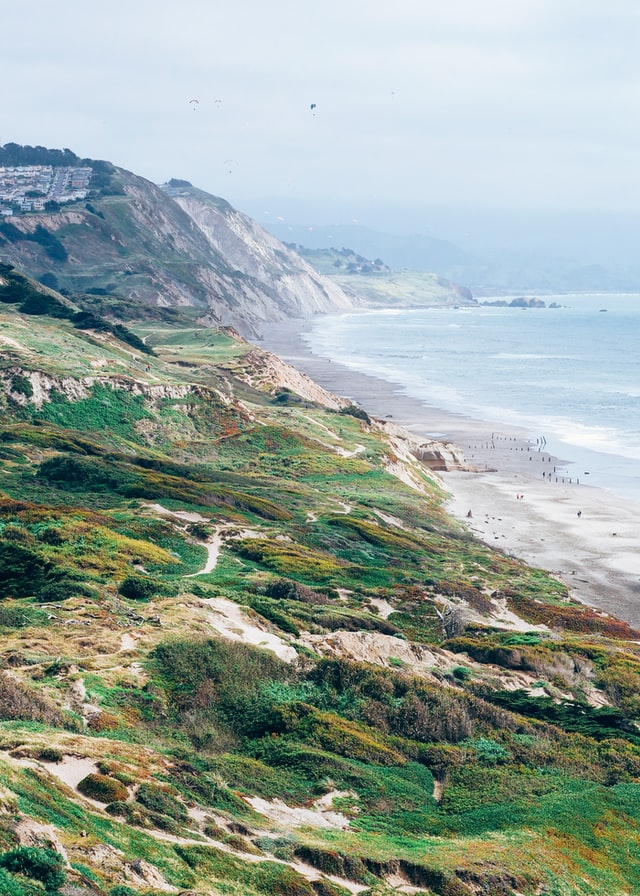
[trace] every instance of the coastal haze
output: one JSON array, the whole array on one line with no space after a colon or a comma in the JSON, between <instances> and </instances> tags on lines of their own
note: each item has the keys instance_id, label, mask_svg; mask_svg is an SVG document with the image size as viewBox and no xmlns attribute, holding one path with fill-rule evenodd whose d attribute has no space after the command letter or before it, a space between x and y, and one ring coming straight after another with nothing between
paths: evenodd
<instances>
[{"instance_id":1,"label":"coastal haze","mask_svg":"<svg viewBox=\"0 0 640 896\"><path fill-rule=\"evenodd\" d=\"M158 183L180 176L242 208L245 200L270 196L299 201L341 201L357 220L365 204L385 202L512 210L637 211L640 201L636 162L639 136L637 47L640 12L633 0L567 2L454 0L446 4L362 2L344 4L331 0L316 8L279 0L266 6L246 0L219 9L196 0L129 3L113 0L108 17L78 0L65 0L36 12L14 3L3 12L3 33L23 38L8 41L0 63L2 79L13 86L0 96L0 141L71 147L82 156L109 159ZM333 223L304 214L295 216L297 224Z\"/></svg>"},{"instance_id":2,"label":"coastal haze","mask_svg":"<svg viewBox=\"0 0 640 896\"><path fill-rule=\"evenodd\" d=\"M255 896L435 895L440 896L621 896L640 892L640 371L636 342L640 323L640 115L640 8L635 0L499 0L303 2L111 1L108 8L61 0L3 10L0 109L0 706L0 894Z\"/></svg>"}]
</instances>

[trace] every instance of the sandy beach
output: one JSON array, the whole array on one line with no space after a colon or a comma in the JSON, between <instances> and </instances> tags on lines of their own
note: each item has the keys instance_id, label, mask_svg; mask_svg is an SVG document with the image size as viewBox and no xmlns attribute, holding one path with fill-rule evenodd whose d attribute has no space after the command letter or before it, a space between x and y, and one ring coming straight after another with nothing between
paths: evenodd
<instances>
[{"instance_id":1,"label":"sandy beach","mask_svg":"<svg viewBox=\"0 0 640 896\"><path fill-rule=\"evenodd\" d=\"M447 508L484 541L552 573L568 585L575 598L640 627L640 503L627 500L607 490L588 486L588 472L576 468L569 458L556 458L545 452L541 435L456 415L438 408L436 394L431 406L406 395L401 386L376 377L356 372L325 358L314 356L300 336L311 323L301 320L278 323L264 328L258 343L308 375L325 388L362 406L371 415L397 423L419 436L457 443L477 472L452 472L439 474L451 496Z\"/></svg>"}]
</instances>

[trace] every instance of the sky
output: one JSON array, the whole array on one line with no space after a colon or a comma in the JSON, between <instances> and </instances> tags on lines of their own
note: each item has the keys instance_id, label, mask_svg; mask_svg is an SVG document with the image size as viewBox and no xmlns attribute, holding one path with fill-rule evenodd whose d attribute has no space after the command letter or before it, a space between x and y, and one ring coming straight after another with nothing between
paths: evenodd
<instances>
[{"instance_id":1,"label":"sky","mask_svg":"<svg viewBox=\"0 0 640 896\"><path fill-rule=\"evenodd\" d=\"M530 208L640 211L640 4L635 0L274 0L108 0L35 0L28 4L3 4L0 67L0 141L71 149L83 157L108 159L157 183L180 177L239 206L264 197L348 203L395 202L432 203L526 210Z\"/></svg>"}]
</instances>

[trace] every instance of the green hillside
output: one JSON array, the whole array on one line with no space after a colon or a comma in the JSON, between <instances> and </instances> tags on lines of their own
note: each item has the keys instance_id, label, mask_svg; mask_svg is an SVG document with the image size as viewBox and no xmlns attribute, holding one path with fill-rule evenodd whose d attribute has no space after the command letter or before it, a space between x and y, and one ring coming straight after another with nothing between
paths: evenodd
<instances>
[{"instance_id":1,"label":"green hillside","mask_svg":"<svg viewBox=\"0 0 640 896\"><path fill-rule=\"evenodd\" d=\"M223 200L174 179L162 187L108 162L77 158L72 152L8 144L0 147L0 196L12 198L0 201L0 263L11 264L48 287L70 294L85 293L100 297L113 296L139 307L189 309L210 323L232 326L244 333L256 334L264 321L351 308L352 303L336 284L318 274L312 267L249 218ZM60 173L72 170L82 172L84 188L76 193L70 188L63 194L48 192ZM79 163L82 168L67 167Z\"/></svg>"},{"instance_id":2,"label":"green hillside","mask_svg":"<svg viewBox=\"0 0 640 896\"><path fill-rule=\"evenodd\" d=\"M292 243L287 245L294 250L318 271L336 283L349 295L369 307L413 307L476 304L470 290L434 273L403 270L392 270L380 259L368 259L348 248L315 249Z\"/></svg>"},{"instance_id":3,"label":"green hillside","mask_svg":"<svg viewBox=\"0 0 640 896\"><path fill-rule=\"evenodd\" d=\"M287 367L224 328L204 328L177 314L138 316L112 298L93 308L98 324L75 316L89 310L81 296L60 297L4 267L0 279L0 892L9 896L158 896L163 892L197 896L385 896L400 892L443 896L640 893L640 634L619 621L572 601L561 582L475 540L444 512L441 482L412 456L412 439L391 438L385 424L296 380ZM511 610L511 628L499 620L499 608Z\"/></svg>"}]
</instances>

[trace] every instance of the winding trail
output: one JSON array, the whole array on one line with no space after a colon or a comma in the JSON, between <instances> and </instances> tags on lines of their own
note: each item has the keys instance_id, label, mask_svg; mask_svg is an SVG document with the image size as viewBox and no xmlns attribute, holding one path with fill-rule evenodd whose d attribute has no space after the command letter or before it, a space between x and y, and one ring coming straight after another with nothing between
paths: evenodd
<instances>
[{"instance_id":1,"label":"winding trail","mask_svg":"<svg viewBox=\"0 0 640 896\"><path fill-rule=\"evenodd\" d=\"M222 533L228 526L218 526L209 540L205 542L199 542L207 549L207 561L204 567L196 572L184 576L184 578L190 578L211 573L217 565L222 544Z\"/></svg>"}]
</instances>

